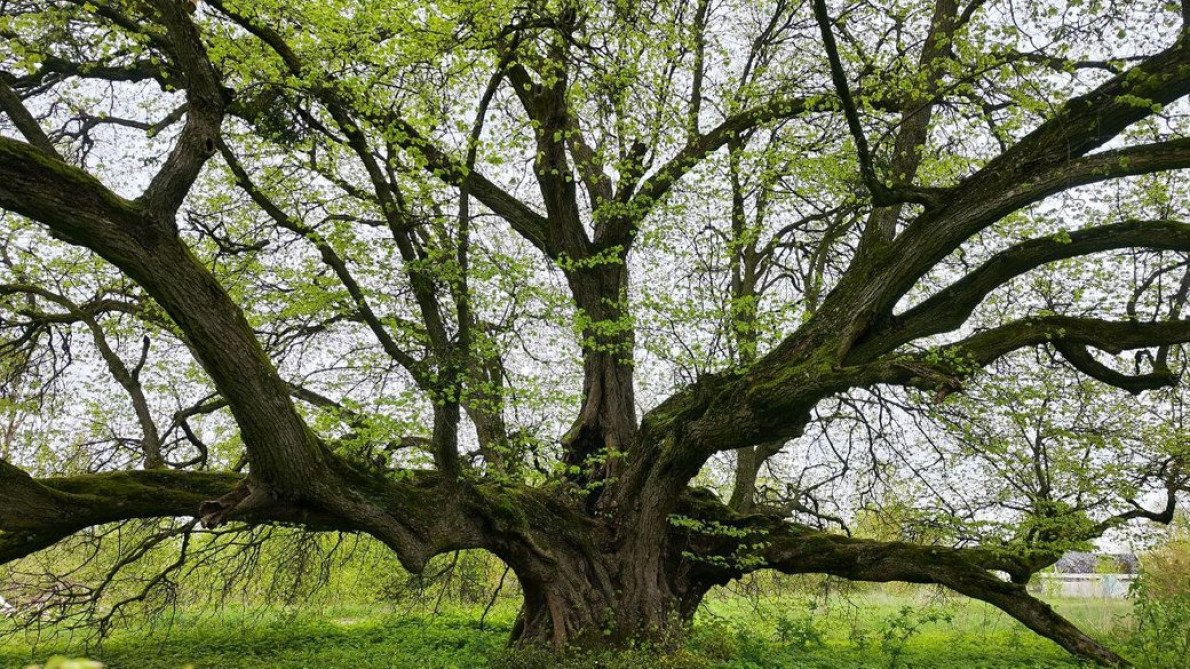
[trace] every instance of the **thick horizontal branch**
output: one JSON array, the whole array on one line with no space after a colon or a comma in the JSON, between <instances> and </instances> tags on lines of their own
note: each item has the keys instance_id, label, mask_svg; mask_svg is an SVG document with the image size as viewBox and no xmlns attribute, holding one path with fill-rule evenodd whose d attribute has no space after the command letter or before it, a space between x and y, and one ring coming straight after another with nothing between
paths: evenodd
<instances>
[{"instance_id":1,"label":"thick horizontal branch","mask_svg":"<svg viewBox=\"0 0 1190 669\"><path fill-rule=\"evenodd\" d=\"M963 325L986 296L1015 277L1048 263L1115 249L1138 248L1190 251L1190 224L1166 220L1132 220L1116 224L1100 226L1028 240L996 254L972 272L911 309L887 320L877 331L858 342L848 358L852 361L862 361L891 351L903 344L923 337L953 330Z\"/></svg>"},{"instance_id":2,"label":"thick horizontal branch","mask_svg":"<svg viewBox=\"0 0 1190 669\"><path fill-rule=\"evenodd\" d=\"M499 493L473 486L443 487L441 475L431 472L404 472L398 481L343 468L339 475L349 484L338 491L336 502L319 501L317 505L277 498L254 488L251 479L241 473L160 470L111 472L59 478L35 478L0 459L0 564L29 555L87 527L133 519L208 516L223 500L253 498L253 502L232 504L219 515L218 522L234 521L252 524L292 524L319 531L369 532L389 545L408 568L417 571L431 556L456 548L496 548L501 530L492 530L493 515L501 506L490 501L488 495Z\"/></svg>"},{"instance_id":3,"label":"thick horizontal branch","mask_svg":"<svg viewBox=\"0 0 1190 669\"><path fill-rule=\"evenodd\" d=\"M1020 349L1048 344L1067 347L1091 347L1115 354L1132 349L1179 344L1190 342L1190 320L1145 323L1062 316L1055 315L1020 319L973 335L959 341L921 354L894 356L861 366L867 382L903 385L933 390L945 394L960 388L962 380L1003 356ZM1171 375L1163 377L1168 384L1177 380Z\"/></svg>"},{"instance_id":4,"label":"thick horizontal branch","mask_svg":"<svg viewBox=\"0 0 1190 669\"><path fill-rule=\"evenodd\" d=\"M118 472L63 478L35 479L0 459L0 564L28 555L85 528L105 523L140 518L195 516L202 502L224 495L242 482L245 476L233 473L153 471Z\"/></svg>"},{"instance_id":5,"label":"thick horizontal branch","mask_svg":"<svg viewBox=\"0 0 1190 669\"><path fill-rule=\"evenodd\" d=\"M999 358L1016 350L1060 341L1075 345L1088 346L1112 353L1131 349L1190 343L1190 319L1145 323L1060 316L1027 317L973 335L957 342L917 354L889 354L864 364L840 365L823 353L790 362L766 359L739 374L704 375L699 381L656 407L642 420L642 441L658 452L644 454L651 460L666 461L676 474L684 475L699 468L712 453L800 435L810 419L811 408L824 399L854 388L867 388L883 384L914 387L937 392L941 396L960 390L964 380ZM661 435L680 429L681 440L668 443Z\"/></svg>"},{"instance_id":6,"label":"thick horizontal branch","mask_svg":"<svg viewBox=\"0 0 1190 669\"><path fill-rule=\"evenodd\" d=\"M996 606L1035 632L1052 640L1074 655L1108 666L1119 666L1127 664L1118 655L1082 632L1059 614L1048 604L1030 595L1023 584L1004 581L968 558L962 549L950 549L895 542L877 542L795 530L783 536L769 535L769 546L765 553L767 563L776 570L791 574L824 573L860 581L889 582L893 581L941 585L967 596Z\"/></svg>"},{"instance_id":7,"label":"thick horizontal branch","mask_svg":"<svg viewBox=\"0 0 1190 669\"><path fill-rule=\"evenodd\" d=\"M1061 316L1056 315L1023 319L990 329L943 348L943 355L964 353L979 364L985 365L1010 352L1024 347L1040 345L1053 341L1061 341L1090 346L1112 353L1119 353L1125 350L1190 342L1190 320L1144 323Z\"/></svg>"},{"instance_id":8,"label":"thick horizontal branch","mask_svg":"<svg viewBox=\"0 0 1190 669\"><path fill-rule=\"evenodd\" d=\"M937 584L998 607L1034 631L1054 641L1073 654L1111 667L1126 664L1118 655L1081 632L1045 603L1029 595L1024 584L1002 580L988 570L1013 566L1009 555L997 551L962 549L860 539L827 533L767 515L734 515L709 495L687 494L682 512L711 529L707 532L678 529L675 541L686 542L693 577L723 583L758 569L772 569L789 574L827 574L858 581ZM1032 566L1034 570L1046 564L1043 560ZM728 528L732 531L718 531L714 528Z\"/></svg>"},{"instance_id":9,"label":"thick horizontal branch","mask_svg":"<svg viewBox=\"0 0 1190 669\"><path fill-rule=\"evenodd\" d=\"M875 313L886 313L917 281L969 238L1012 213L1054 194L1076 187L1124 177L1190 168L1190 137L1134 146L1067 161L1023 175L1019 180L997 184L971 182L954 189L950 205L942 210L927 213L915 220L890 248L878 277L868 282L865 295L859 299Z\"/></svg>"}]
</instances>

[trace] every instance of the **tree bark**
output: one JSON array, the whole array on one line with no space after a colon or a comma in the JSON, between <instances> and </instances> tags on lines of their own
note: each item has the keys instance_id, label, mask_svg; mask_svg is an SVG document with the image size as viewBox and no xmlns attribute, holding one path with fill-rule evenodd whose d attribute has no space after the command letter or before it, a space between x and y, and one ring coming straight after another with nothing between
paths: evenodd
<instances>
[{"instance_id":1,"label":"tree bark","mask_svg":"<svg viewBox=\"0 0 1190 669\"><path fill-rule=\"evenodd\" d=\"M610 551L598 551L596 543L559 541L557 532L535 538L544 555L521 554L513 566L524 588L525 603L513 631L513 642L527 644L546 642L558 647L573 645L602 647L633 643L643 638L672 642L680 638L707 591L759 569L774 569L788 574L823 573L861 581L936 584L993 605L1076 656L1107 666L1127 666L1127 662L1112 650L1088 636L1025 589L1025 585L1002 580L989 569L1039 569L1057 560L1057 554L1024 566L993 552L853 539L786 522L775 516L736 513L708 492L693 490L686 493L663 539L651 543L663 549L641 551L631 541ZM617 529L604 524L586 536L615 536Z\"/></svg>"},{"instance_id":2,"label":"tree bark","mask_svg":"<svg viewBox=\"0 0 1190 669\"><path fill-rule=\"evenodd\" d=\"M583 381L583 403L578 418L563 439L564 464L584 470L578 477L582 482L608 478L615 470L614 459L632 443L637 425L633 371L634 334L626 321L630 317L627 311L628 270L623 259L612 259L605 264L578 267L566 273L579 312L582 325ZM610 459L601 458L599 454L610 455Z\"/></svg>"}]
</instances>

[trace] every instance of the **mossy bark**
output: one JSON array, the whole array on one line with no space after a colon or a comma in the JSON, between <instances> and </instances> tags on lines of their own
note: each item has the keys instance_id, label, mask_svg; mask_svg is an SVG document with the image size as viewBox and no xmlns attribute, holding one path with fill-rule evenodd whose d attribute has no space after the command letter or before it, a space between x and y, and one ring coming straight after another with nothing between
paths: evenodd
<instances>
[{"instance_id":1,"label":"mossy bark","mask_svg":"<svg viewBox=\"0 0 1190 669\"><path fill-rule=\"evenodd\" d=\"M646 639L656 643L677 643L708 590L759 569L773 569L790 574L817 573L863 581L937 584L996 606L1033 631L1054 641L1072 654L1105 666L1126 666L1120 655L1088 636L1025 589L1025 585L1004 581L989 569L1014 569L1012 562L992 553L920 546L906 543L867 541L830 534L761 514L739 514L706 491L688 491L683 497L665 533L647 544L632 540L618 544L613 537L633 535L607 522L585 530L573 525L560 541L557 533L530 531L536 551L503 552L518 574L526 599L513 631L512 643L605 648L630 645ZM1032 570L1056 557L1030 565Z\"/></svg>"},{"instance_id":2,"label":"mossy bark","mask_svg":"<svg viewBox=\"0 0 1190 669\"><path fill-rule=\"evenodd\" d=\"M267 504L237 508L235 518L250 523L298 523L317 530L363 531L374 534L391 546L408 569L419 571L434 554L477 547L493 552L515 571L524 590L524 606L513 634L516 643L547 643L559 648L574 645L628 645L643 638L676 641L708 589L759 569L773 569L792 574L821 573L862 581L934 583L992 604L1074 654L1110 667L1125 664L1114 652L1087 636L1018 584L999 579L991 570L1028 574L1053 561L1057 556L1022 561L993 551L956 549L854 539L797 525L774 516L737 513L708 491L684 490L663 514L658 514L660 498L646 499L640 508L590 515L582 496L564 487L545 489L505 483L474 483L426 473L395 482L347 468L337 472L345 498L335 505L274 499ZM0 563L19 558L86 527L125 519L194 515L206 499L224 496L246 481L239 474L159 471L127 472L38 480L0 461ZM384 517L369 517L373 509L381 509Z\"/></svg>"}]
</instances>

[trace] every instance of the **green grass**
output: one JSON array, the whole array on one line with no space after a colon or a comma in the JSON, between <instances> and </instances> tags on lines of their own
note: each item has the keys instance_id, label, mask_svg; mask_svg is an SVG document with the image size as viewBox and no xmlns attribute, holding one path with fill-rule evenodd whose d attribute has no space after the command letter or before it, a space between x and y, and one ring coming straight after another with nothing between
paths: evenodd
<instances>
[{"instance_id":1,"label":"green grass","mask_svg":"<svg viewBox=\"0 0 1190 669\"><path fill-rule=\"evenodd\" d=\"M109 669L179 669L191 664L196 669L368 668L411 667L442 669L484 666L486 658L502 648L511 627L508 619L479 628L475 618L448 614L434 617L385 613L364 618L365 611L350 617L299 617L271 614L248 616L234 614L190 619L184 615L157 629L116 633L100 646L90 648L59 637L34 646L17 638L0 648L0 668L21 667L55 654L84 655L103 661Z\"/></svg>"},{"instance_id":2,"label":"green grass","mask_svg":"<svg viewBox=\"0 0 1190 669\"><path fill-rule=\"evenodd\" d=\"M797 595L768 597L757 601L722 595L708 602L682 648L659 655L646 651L562 659L538 652L508 651L504 648L515 614L515 602L509 600L496 607L481 629L479 609L454 609L436 616L360 607L299 614L271 611L226 610L199 614L182 612L156 619L151 626L119 631L98 646L88 646L84 638L57 631L36 638L21 634L0 640L0 668L19 668L57 654L93 657L113 669L250 669L364 669L421 668L564 669L599 666L608 669L644 669L651 667L678 669L964 669L1053 668L1082 666L1052 643L1036 636L994 609L965 599L927 597L923 592L893 593L876 591L815 605ZM1057 601L1056 607L1088 630L1119 645L1126 642L1130 605L1126 601Z\"/></svg>"}]
</instances>

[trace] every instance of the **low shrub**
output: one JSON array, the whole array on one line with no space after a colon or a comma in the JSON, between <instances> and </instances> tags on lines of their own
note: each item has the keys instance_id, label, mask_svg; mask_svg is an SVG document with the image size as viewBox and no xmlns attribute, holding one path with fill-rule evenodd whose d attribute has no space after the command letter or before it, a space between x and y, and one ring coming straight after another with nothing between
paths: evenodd
<instances>
[{"instance_id":1,"label":"low shrub","mask_svg":"<svg viewBox=\"0 0 1190 669\"><path fill-rule=\"evenodd\" d=\"M1190 592L1183 592L1179 588L1169 589L1169 583L1161 580L1151 580L1143 573L1132 593L1135 598L1134 618L1136 627L1128 642L1135 665L1141 669L1190 669Z\"/></svg>"},{"instance_id":2,"label":"low shrub","mask_svg":"<svg viewBox=\"0 0 1190 669\"><path fill-rule=\"evenodd\" d=\"M825 635L818 621L812 613L807 613L802 615L790 616L778 616L776 623L776 633L777 641L790 650L803 651L825 645Z\"/></svg>"},{"instance_id":3,"label":"low shrub","mask_svg":"<svg viewBox=\"0 0 1190 669\"><path fill-rule=\"evenodd\" d=\"M1141 580L1144 584L1144 593L1148 598L1165 599L1185 596L1190 598L1190 535L1169 542L1160 547L1145 554L1141 562Z\"/></svg>"}]
</instances>

